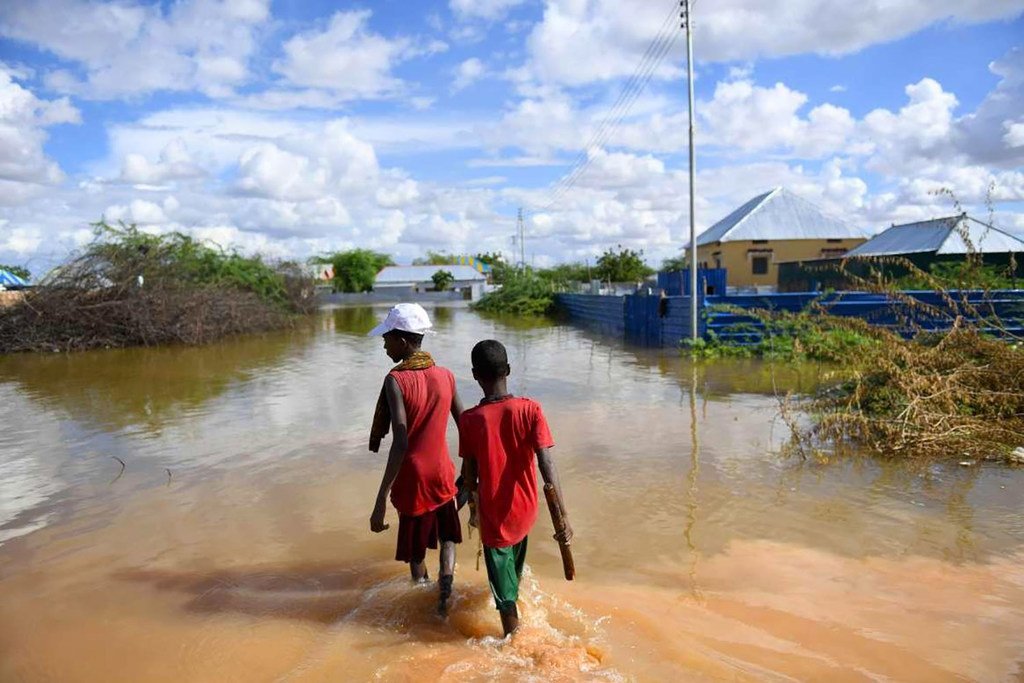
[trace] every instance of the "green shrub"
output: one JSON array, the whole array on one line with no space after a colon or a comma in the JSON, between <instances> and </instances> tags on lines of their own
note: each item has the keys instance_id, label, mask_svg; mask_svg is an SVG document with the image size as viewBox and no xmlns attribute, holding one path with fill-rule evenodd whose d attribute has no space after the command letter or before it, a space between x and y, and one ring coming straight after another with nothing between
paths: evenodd
<instances>
[{"instance_id":1,"label":"green shrub","mask_svg":"<svg viewBox=\"0 0 1024 683\"><path fill-rule=\"evenodd\" d=\"M446 291L455 280L454 274L447 270L439 270L433 274L431 278L436 291Z\"/></svg>"},{"instance_id":2,"label":"green shrub","mask_svg":"<svg viewBox=\"0 0 1024 683\"><path fill-rule=\"evenodd\" d=\"M509 271L501 288L486 295L472 305L475 310L493 313L503 313L524 316L540 316L551 312L554 300L551 283L541 278L534 272L528 271Z\"/></svg>"},{"instance_id":3,"label":"green shrub","mask_svg":"<svg viewBox=\"0 0 1024 683\"><path fill-rule=\"evenodd\" d=\"M335 292L365 292L372 291L376 276L381 269L394 264L390 256L367 249L353 249L315 257L309 262L319 264L331 264L334 274L332 285Z\"/></svg>"}]
</instances>

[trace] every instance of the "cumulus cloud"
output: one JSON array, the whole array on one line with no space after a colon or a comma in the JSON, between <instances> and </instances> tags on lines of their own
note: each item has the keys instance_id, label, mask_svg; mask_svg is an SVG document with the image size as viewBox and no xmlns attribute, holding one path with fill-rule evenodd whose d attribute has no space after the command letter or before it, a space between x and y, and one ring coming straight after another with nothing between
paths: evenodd
<instances>
[{"instance_id":1,"label":"cumulus cloud","mask_svg":"<svg viewBox=\"0 0 1024 683\"><path fill-rule=\"evenodd\" d=\"M957 122L957 141L961 150L978 163L987 163L1007 167L1024 165L1024 48L1015 47L1002 57L989 65L989 70L1000 78L1000 82L986 97L975 112Z\"/></svg>"},{"instance_id":2,"label":"cumulus cloud","mask_svg":"<svg viewBox=\"0 0 1024 683\"><path fill-rule=\"evenodd\" d=\"M230 2L211 0L184 0L166 7L130 2L90 2L83 0L55 0L44 3L14 0L0 5L0 35L33 44L72 64L74 69L57 68L45 79L49 88L90 98L107 99L162 90L177 91L198 90L212 96L226 96L248 79L248 62L255 49L256 30L269 18L269 0L241 0Z\"/></svg>"},{"instance_id":3,"label":"cumulus cloud","mask_svg":"<svg viewBox=\"0 0 1024 683\"><path fill-rule=\"evenodd\" d=\"M808 53L843 56L872 45L897 39L941 21L972 23L1015 17L1022 13L1021 4L1002 0L867 0L855 3L836 0L789 0L785 3L767 3L760 0L725 0L697 5L694 16L700 61L734 61ZM666 18L664 6L659 3L629 3L618 0L547 0L543 20L534 27L528 42L529 55L523 75L538 81L576 86L630 75ZM669 60L677 63L683 59L682 41L677 41ZM675 76L677 72L666 65L656 75Z\"/></svg>"},{"instance_id":4,"label":"cumulus cloud","mask_svg":"<svg viewBox=\"0 0 1024 683\"><path fill-rule=\"evenodd\" d=\"M205 173L193 160L185 142L180 138L175 138L164 147L157 162L150 162L141 154L132 153L125 156L121 173L121 179L128 183L157 184L172 180L183 180L203 177Z\"/></svg>"},{"instance_id":5,"label":"cumulus cloud","mask_svg":"<svg viewBox=\"0 0 1024 683\"><path fill-rule=\"evenodd\" d=\"M158 225L166 223L168 219L162 207L158 204L148 200L134 199L127 205L111 205L104 212L104 218L109 221L122 221L137 224L141 226Z\"/></svg>"},{"instance_id":6,"label":"cumulus cloud","mask_svg":"<svg viewBox=\"0 0 1024 683\"><path fill-rule=\"evenodd\" d=\"M712 144L752 151L786 148L803 157L814 158L840 150L855 128L854 119L847 110L827 104L813 108L804 119L798 113L807 103L807 96L780 83L768 88L756 85L747 79L718 83L712 100L701 103L699 108L702 130L706 130L706 140Z\"/></svg>"},{"instance_id":7,"label":"cumulus cloud","mask_svg":"<svg viewBox=\"0 0 1024 683\"><path fill-rule=\"evenodd\" d=\"M412 45L406 38L389 39L370 30L368 24L372 13L368 10L336 12L324 30L304 32L293 37L284 44L284 57L274 63L274 70L285 77L290 85L323 89L350 98L362 98L379 97L396 91L401 83L392 73L393 66L408 55Z\"/></svg>"},{"instance_id":8,"label":"cumulus cloud","mask_svg":"<svg viewBox=\"0 0 1024 683\"><path fill-rule=\"evenodd\" d=\"M52 101L43 100L13 80L8 72L0 69L0 204L10 204L22 201L41 190L41 186L52 185L61 182L64 176L58 165L46 155L43 146L46 140L46 127L62 123L80 123L80 113L66 98Z\"/></svg>"}]
</instances>

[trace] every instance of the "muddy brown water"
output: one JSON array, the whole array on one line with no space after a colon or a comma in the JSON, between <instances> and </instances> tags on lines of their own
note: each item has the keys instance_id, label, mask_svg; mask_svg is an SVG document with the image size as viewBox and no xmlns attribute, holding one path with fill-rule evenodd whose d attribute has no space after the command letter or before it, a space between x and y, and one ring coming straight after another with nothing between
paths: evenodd
<instances>
[{"instance_id":1,"label":"muddy brown water","mask_svg":"<svg viewBox=\"0 0 1024 683\"><path fill-rule=\"evenodd\" d=\"M0 681L723 680L1013 681L1024 675L1024 471L999 467L909 466L855 458L822 466L774 456L787 434L771 390L813 387L814 368L771 367L751 361L694 367L670 351L638 350L561 324L511 325L458 309L435 310L439 331L427 348L454 371L467 404L480 398L469 372L468 351L479 338L498 338L510 347L513 392L541 400L551 423L575 539L578 580L564 582L548 519L541 519L531 544L520 634L502 642L482 569L476 570L476 537L459 549L455 606L446 622L432 616L434 588L409 585L403 567L390 560L395 532L372 535L367 524L384 459L364 448L372 407L388 364L378 342L363 337L381 310L329 310L301 329L198 349L153 349L0 359Z\"/></svg>"}]
</instances>

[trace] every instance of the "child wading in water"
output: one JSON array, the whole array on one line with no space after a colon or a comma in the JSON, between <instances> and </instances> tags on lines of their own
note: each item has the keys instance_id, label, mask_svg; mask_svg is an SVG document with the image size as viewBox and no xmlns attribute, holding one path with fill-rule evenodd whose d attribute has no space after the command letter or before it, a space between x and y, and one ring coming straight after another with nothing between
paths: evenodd
<instances>
[{"instance_id":1,"label":"child wading in water","mask_svg":"<svg viewBox=\"0 0 1024 683\"><path fill-rule=\"evenodd\" d=\"M396 560L408 563L413 581L428 580L425 558L427 548L436 549L440 541L439 596L438 610L444 616L452 590L456 544L462 540L456 501L455 468L449 455L446 433L449 414L458 422L462 409L453 375L449 370L436 365L429 354L421 350L423 335L433 327L426 312L419 304L402 303L392 308L384 321L370 332L369 336L383 335L384 350L397 365L386 376L377 405L368 448L376 453L390 426L393 431L392 445L370 521L371 531L378 533L390 528L384 521L388 494L399 515Z\"/></svg>"},{"instance_id":2,"label":"child wading in water","mask_svg":"<svg viewBox=\"0 0 1024 683\"><path fill-rule=\"evenodd\" d=\"M538 463L544 482L554 486L561 509L565 510L555 465L548 451L554 444L540 404L527 398L515 397L508 393L506 380L510 373L506 348L496 340L478 342L471 354L473 375L485 394L480 404L463 412L459 421L460 447L465 485L478 493L478 520L488 578L506 636L515 631L519 623L517 604L519 585L527 550L527 537L538 514L538 490L534 461ZM555 539L568 544L573 532L567 521L564 533L555 535Z\"/></svg>"}]
</instances>

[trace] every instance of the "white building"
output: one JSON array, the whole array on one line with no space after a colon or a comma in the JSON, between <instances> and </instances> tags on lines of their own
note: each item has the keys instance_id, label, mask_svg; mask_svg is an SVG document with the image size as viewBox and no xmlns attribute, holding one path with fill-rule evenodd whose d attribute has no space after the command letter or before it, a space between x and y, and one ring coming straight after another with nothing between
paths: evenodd
<instances>
[{"instance_id":1,"label":"white building","mask_svg":"<svg viewBox=\"0 0 1024 683\"><path fill-rule=\"evenodd\" d=\"M485 274L468 265L426 265L422 266L388 266L381 270L375 278L374 290L407 290L411 292L421 292L434 290L433 276L439 271L447 271L453 275L454 281L448 286L451 291L463 291L468 289L471 293L469 298L476 300L482 295L486 281Z\"/></svg>"}]
</instances>

